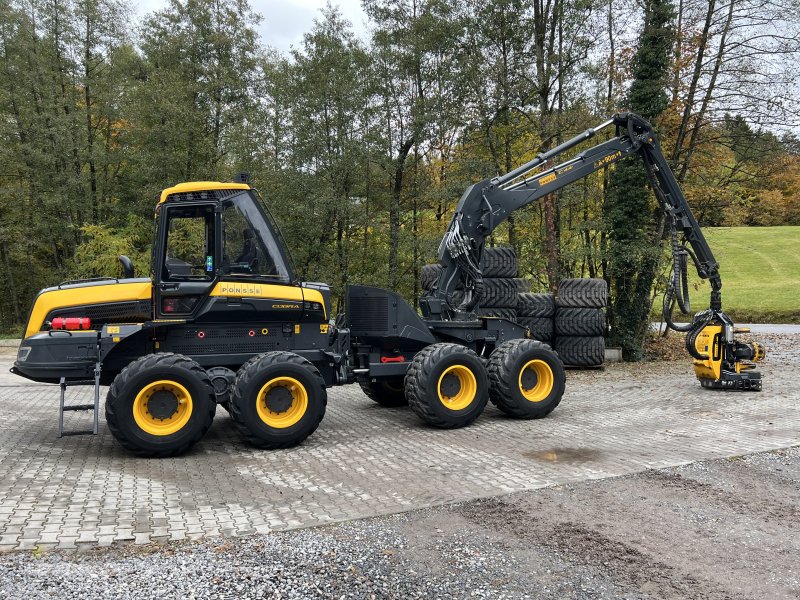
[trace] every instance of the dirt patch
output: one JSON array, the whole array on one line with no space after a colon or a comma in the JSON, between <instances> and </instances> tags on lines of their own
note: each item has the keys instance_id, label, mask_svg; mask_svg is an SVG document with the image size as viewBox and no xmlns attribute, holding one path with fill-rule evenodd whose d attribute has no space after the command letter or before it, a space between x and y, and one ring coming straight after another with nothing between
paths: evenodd
<instances>
[{"instance_id":1,"label":"dirt patch","mask_svg":"<svg viewBox=\"0 0 800 600\"><path fill-rule=\"evenodd\" d=\"M599 461L603 459L604 453L600 450L589 448L582 448L560 447L546 450L527 452L523 452L521 456L537 461L551 463L580 464Z\"/></svg>"}]
</instances>

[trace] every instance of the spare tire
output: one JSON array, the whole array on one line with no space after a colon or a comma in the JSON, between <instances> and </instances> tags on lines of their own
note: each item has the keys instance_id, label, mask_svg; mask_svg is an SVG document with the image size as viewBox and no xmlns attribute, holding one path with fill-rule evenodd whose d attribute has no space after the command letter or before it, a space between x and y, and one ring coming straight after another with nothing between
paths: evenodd
<instances>
[{"instance_id":1,"label":"spare tire","mask_svg":"<svg viewBox=\"0 0 800 600\"><path fill-rule=\"evenodd\" d=\"M484 248L481 263L481 270L484 277L491 278L516 278L518 273L518 263L516 253L514 249L509 247L496 247L492 248Z\"/></svg>"},{"instance_id":2,"label":"spare tire","mask_svg":"<svg viewBox=\"0 0 800 600\"><path fill-rule=\"evenodd\" d=\"M476 314L479 316L503 318L512 321L517 321L517 311L511 308L484 308L480 307L476 310Z\"/></svg>"},{"instance_id":3,"label":"spare tire","mask_svg":"<svg viewBox=\"0 0 800 600\"><path fill-rule=\"evenodd\" d=\"M552 318L555 313L555 302L552 294L538 293L519 293L518 298L517 312L520 316L529 317L545 317Z\"/></svg>"},{"instance_id":4,"label":"spare tire","mask_svg":"<svg viewBox=\"0 0 800 600\"><path fill-rule=\"evenodd\" d=\"M605 280L597 278L577 278L562 280L559 284L555 302L558 307L575 307L602 308L607 305L608 297L608 287Z\"/></svg>"},{"instance_id":5,"label":"spare tire","mask_svg":"<svg viewBox=\"0 0 800 600\"><path fill-rule=\"evenodd\" d=\"M423 290L430 291L436 282L438 282L443 267L439 264L429 264L422 266L420 274L420 282Z\"/></svg>"},{"instance_id":6,"label":"spare tire","mask_svg":"<svg viewBox=\"0 0 800 600\"><path fill-rule=\"evenodd\" d=\"M484 294L479 303L483 308L516 308L518 295L517 286L514 279L508 278L489 278L483 279L484 289Z\"/></svg>"},{"instance_id":7,"label":"spare tire","mask_svg":"<svg viewBox=\"0 0 800 600\"><path fill-rule=\"evenodd\" d=\"M556 336L600 336L604 335L606 326L605 315L602 309L596 308L559 308L556 312L554 323Z\"/></svg>"},{"instance_id":8,"label":"spare tire","mask_svg":"<svg viewBox=\"0 0 800 600\"><path fill-rule=\"evenodd\" d=\"M521 278L514 278L514 281L517 287L518 292L523 293L527 293L531 291L531 281L527 279Z\"/></svg>"},{"instance_id":9,"label":"spare tire","mask_svg":"<svg viewBox=\"0 0 800 600\"><path fill-rule=\"evenodd\" d=\"M565 365L574 366L581 366L585 367L602 365L604 361L605 347L604 338L601 336L587 337L583 336L566 336L562 337L557 337L555 343L555 349L558 354Z\"/></svg>"},{"instance_id":10,"label":"spare tire","mask_svg":"<svg viewBox=\"0 0 800 600\"><path fill-rule=\"evenodd\" d=\"M530 330L532 337L537 340L549 343L553 338L554 328L553 323L553 319L549 317L518 317L518 323L526 327Z\"/></svg>"}]
</instances>

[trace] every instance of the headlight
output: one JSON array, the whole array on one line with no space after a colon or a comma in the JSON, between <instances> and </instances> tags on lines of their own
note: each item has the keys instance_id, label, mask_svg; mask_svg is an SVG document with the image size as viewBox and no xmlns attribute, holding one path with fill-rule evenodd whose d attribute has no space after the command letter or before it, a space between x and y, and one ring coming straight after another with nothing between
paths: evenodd
<instances>
[{"instance_id":1,"label":"headlight","mask_svg":"<svg viewBox=\"0 0 800 600\"><path fill-rule=\"evenodd\" d=\"M18 356L17 358L18 362L22 362L26 361L33 347L27 346L20 346L18 352Z\"/></svg>"}]
</instances>

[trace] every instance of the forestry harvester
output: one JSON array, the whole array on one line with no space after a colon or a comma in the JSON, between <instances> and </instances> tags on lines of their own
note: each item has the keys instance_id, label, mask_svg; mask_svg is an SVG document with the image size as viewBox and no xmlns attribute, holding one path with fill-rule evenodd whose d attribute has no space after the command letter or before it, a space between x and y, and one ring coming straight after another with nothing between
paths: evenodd
<instances>
[{"instance_id":1,"label":"forestry harvester","mask_svg":"<svg viewBox=\"0 0 800 600\"><path fill-rule=\"evenodd\" d=\"M721 307L721 281L718 266L647 121L632 113L621 113L508 173L474 184L463 193L438 251L442 272L433 292L421 299L422 317L397 293L363 285L347 286L345 313L333 318L328 284L297 281L280 234L258 196L245 181L185 183L163 190L155 211L156 224L149 277L135 278L131 261L121 256L125 278L70 281L42 290L35 299L12 372L35 381L57 383L61 386L59 434L97 433L100 385L110 385L105 404L107 426L125 448L143 456L168 456L183 453L201 439L210 426L218 403L227 409L246 440L260 448L285 448L299 443L315 431L326 411L327 387L359 382L372 399L387 406L407 403L426 423L443 428L465 427L480 415L489 399L512 418L544 418L559 404L565 387L565 372L558 355L547 345L531 339L529 330L507 319L475 316L483 294L481 259L486 238L514 211L628 156L638 156L672 229L674 270L664 305L668 326L686 333L686 346L701 384L709 388L761 390L761 378L754 363L765 356L761 344L736 341L737 329ZM675 324L670 317L675 301L688 313L686 274L689 257L711 288L710 306L686 325ZM94 425L91 431L63 432L63 411L94 408ZM545 163L613 126L617 135L553 167ZM65 387L74 384L94 384L94 404L65 406Z\"/></svg>"}]
</instances>

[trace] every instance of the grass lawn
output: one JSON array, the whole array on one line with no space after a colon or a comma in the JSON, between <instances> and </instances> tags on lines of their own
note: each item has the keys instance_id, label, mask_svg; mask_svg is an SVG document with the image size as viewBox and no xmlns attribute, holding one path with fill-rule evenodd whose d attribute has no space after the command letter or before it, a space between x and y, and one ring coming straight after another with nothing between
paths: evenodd
<instances>
[{"instance_id":1,"label":"grass lawn","mask_svg":"<svg viewBox=\"0 0 800 600\"><path fill-rule=\"evenodd\" d=\"M800 226L781 226L777 227L753 227L707 228L702 230L720 266L723 284L722 292L723 308L736 322L800 323ZM710 286L696 277L692 279L693 267L690 263L690 294L693 311L708 307Z\"/></svg>"}]
</instances>

